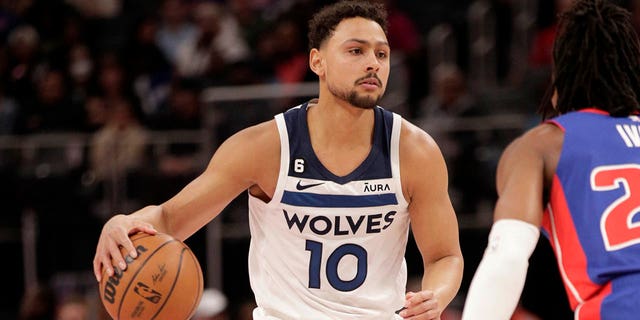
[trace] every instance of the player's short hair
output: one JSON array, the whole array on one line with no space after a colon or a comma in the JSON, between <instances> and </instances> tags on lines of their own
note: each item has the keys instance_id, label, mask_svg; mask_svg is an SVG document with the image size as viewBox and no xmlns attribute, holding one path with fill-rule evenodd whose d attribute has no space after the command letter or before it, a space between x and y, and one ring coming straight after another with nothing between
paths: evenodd
<instances>
[{"instance_id":1,"label":"player's short hair","mask_svg":"<svg viewBox=\"0 0 640 320\"><path fill-rule=\"evenodd\" d=\"M329 38L334 32L336 27L342 20L350 18L359 17L374 21L380 25L385 33L387 33L387 12L383 4L375 1L341 1L324 7L312 17L309 23L308 41L310 50L314 48L319 49L323 42Z\"/></svg>"},{"instance_id":2,"label":"player's short hair","mask_svg":"<svg viewBox=\"0 0 640 320\"><path fill-rule=\"evenodd\" d=\"M541 110L543 117L553 116L576 110L594 107L608 112L614 116L625 116L640 110L640 47L638 37L634 28L629 11L616 5L610 0L577 0L570 9L559 16L559 26L553 49L553 75L552 88L557 89L558 97L555 109L551 105L543 106Z\"/></svg>"}]
</instances>

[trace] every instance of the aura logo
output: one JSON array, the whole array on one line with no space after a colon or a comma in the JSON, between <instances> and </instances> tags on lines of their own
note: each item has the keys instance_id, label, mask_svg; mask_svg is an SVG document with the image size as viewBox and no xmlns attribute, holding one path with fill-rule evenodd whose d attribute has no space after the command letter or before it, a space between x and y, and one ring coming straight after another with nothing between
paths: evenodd
<instances>
[{"instance_id":1,"label":"aura logo","mask_svg":"<svg viewBox=\"0 0 640 320\"><path fill-rule=\"evenodd\" d=\"M134 292L143 298L155 304L156 304L161 300L162 296L162 294L156 291L145 284L141 282L138 282L134 288Z\"/></svg>"},{"instance_id":2,"label":"aura logo","mask_svg":"<svg viewBox=\"0 0 640 320\"><path fill-rule=\"evenodd\" d=\"M375 192L390 191L390 187L389 184L373 183L364 182L364 188L363 192Z\"/></svg>"}]
</instances>

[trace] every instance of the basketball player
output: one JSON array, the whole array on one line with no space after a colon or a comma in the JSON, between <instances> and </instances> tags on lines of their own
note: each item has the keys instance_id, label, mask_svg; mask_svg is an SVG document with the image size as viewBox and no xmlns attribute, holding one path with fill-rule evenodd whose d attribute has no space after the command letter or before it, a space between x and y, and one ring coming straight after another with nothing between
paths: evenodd
<instances>
[{"instance_id":1,"label":"basketball player","mask_svg":"<svg viewBox=\"0 0 640 320\"><path fill-rule=\"evenodd\" d=\"M132 214L115 216L104 225L94 261L94 274L100 280L102 267L112 274L111 259L125 267L118 246L134 251L128 236L137 231L167 233L184 240L218 215L228 203L243 191L248 190L251 239L249 258L250 280L258 307L254 311L254 319L437 319L456 294L460 286L463 262L459 245L457 221L447 191L448 177L444 160L435 142L424 132L400 117L376 105L383 93L389 76L390 47L386 35L386 14L382 6L368 1L341 1L318 12L310 22L310 68L319 76L319 97L276 116L273 120L242 130L224 142L215 153L205 171L175 196L161 205L146 207ZM422 291L405 293L407 268L404 258L410 224L423 260Z\"/></svg>"},{"instance_id":2,"label":"basketball player","mask_svg":"<svg viewBox=\"0 0 640 320\"><path fill-rule=\"evenodd\" d=\"M547 121L530 130L507 147L498 166L497 185L499 196L495 209L495 219L484 255L471 283L463 313L463 320L484 319L509 319L517 305L525 282L529 258L538 240L540 226L554 249L571 307L577 320L594 319L638 319L640 315L640 216L640 73L640 46L628 12L607 0L578 0L561 17L559 31L552 50L554 63L551 104L542 110Z\"/></svg>"}]
</instances>

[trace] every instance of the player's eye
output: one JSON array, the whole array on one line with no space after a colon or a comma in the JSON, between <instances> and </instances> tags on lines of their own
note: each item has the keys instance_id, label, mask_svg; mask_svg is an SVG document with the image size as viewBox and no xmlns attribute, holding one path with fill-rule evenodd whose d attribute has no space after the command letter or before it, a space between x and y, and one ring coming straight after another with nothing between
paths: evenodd
<instances>
[{"instance_id":1,"label":"player's eye","mask_svg":"<svg viewBox=\"0 0 640 320\"><path fill-rule=\"evenodd\" d=\"M349 50L349 54L350 53L354 55L358 55L362 53L362 49L358 48L353 48Z\"/></svg>"}]
</instances>

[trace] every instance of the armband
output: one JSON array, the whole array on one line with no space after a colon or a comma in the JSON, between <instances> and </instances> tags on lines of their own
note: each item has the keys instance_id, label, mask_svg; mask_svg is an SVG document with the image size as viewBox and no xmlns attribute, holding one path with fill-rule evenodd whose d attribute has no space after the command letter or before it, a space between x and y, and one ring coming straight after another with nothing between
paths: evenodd
<instances>
[{"instance_id":1,"label":"armband","mask_svg":"<svg viewBox=\"0 0 640 320\"><path fill-rule=\"evenodd\" d=\"M515 219L503 219L495 222L490 233L487 248L472 280L466 299L462 316L462 320L490 319L495 320L509 320L518 304L525 282L528 266L528 261L536 246L540 235L539 228L529 223Z\"/></svg>"}]
</instances>

